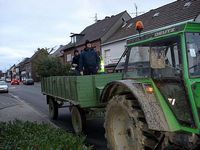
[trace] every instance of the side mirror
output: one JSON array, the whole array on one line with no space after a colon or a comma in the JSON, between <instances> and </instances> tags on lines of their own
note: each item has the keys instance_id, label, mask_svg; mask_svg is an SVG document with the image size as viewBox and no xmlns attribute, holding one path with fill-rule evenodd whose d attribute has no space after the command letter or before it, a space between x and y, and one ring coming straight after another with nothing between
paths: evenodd
<instances>
[{"instance_id":1,"label":"side mirror","mask_svg":"<svg viewBox=\"0 0 200 150\"><path fill-rule=\"evenodd\" d=\"M159 48L155 47L157 48L151 48L150 51L150 64L151 68L157 69L161 69L165 68L165 49Z\"/></svg>"}]
</instances>

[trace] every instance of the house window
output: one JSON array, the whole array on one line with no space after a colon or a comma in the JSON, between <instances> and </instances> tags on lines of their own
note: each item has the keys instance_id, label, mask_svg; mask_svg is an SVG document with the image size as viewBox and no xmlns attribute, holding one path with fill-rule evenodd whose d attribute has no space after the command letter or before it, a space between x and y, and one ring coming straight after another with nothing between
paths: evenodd
<instances>
[{"instance_id":1,"label":"house window","mask_svg":"<svg viewBox=\"0 0 200 150\"><path fill-rule=\"evenodd\" d=\"M191 4L191 2L186 2L184 5L184 7L189 7Z\"/></svg>"},{"instance_id":2,"label":"house window","mask_svg":"<svg viewBox=\"0 0 200 150\"><path fill-rule=\"evenodd\" d=\"M158 17L160 13L158 12L154 14L153 17Z\"/></svg>"},{"instance_id":3,"label":"house window","mask_svg":"<svg viewBox=\"0 0 200 150\"><path fill-rule=\"evenodd\" d=\"M71 54L67 54L66 57L66 62L70 62L72 59L72 55Z\"/></svg>"},{"instance_id":4,"label":"house window","mask_svg":"<svg viewBox=\"0 0 200 150\"><path fill-rule=\"evenodd\" d=\"M105 65L109 65L108 64L112 62L110 62L111 58L110 49L106 49L108 50L105 50L104 56L105 60Z\"/></svg>"},{"instance_id":5,"label":"house window","mask_svg":"<svg viewBox=\"0 0 200 150\"><path fill-rule=\"evenodd\" d=\"M76 43L76 36L72 36L71 39L71 41L72 43Z\"/></svg>"}]
</instances>

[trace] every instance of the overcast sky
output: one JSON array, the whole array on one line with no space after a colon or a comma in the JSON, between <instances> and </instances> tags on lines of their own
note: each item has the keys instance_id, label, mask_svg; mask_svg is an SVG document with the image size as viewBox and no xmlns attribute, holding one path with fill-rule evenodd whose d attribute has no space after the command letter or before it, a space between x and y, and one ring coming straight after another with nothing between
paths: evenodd
<instances>
[{"instance_id":1,"label":"overcast sky","mask_svg":"<svg viewBox=\"0 0 200 150\"><path fill-rule=\"evenodd\" d=\"M174 1L174 0L129 0L72 0L4 0L0 0L0 70L4 71L14 64L18 64L23 58L27 57L31 57L38 47L39 48L46 47L50 48L58 45L62 45L66 44L71 41L69 37L71 32L78 33L80 32L87 26L94 23L94 18L96 12L99 19L103 19L107 16L115 15L125 10L133 17L135 12L134 3L136 3L138 7L138 12L146 12L150 10L161 6Z\"/></svg>"}]
</instances>

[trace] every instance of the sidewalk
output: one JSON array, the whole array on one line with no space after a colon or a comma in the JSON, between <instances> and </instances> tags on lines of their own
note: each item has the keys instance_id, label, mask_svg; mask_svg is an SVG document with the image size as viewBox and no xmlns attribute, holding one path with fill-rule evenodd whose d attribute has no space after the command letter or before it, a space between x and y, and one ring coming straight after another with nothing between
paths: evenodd
<instances>
[{"instance_id":1,"label":"sidewalk","mask_svg":"<svg viewBox=\"0 0 200 150\"><path fill-rule=\"evenodd\" d=\"M52 124L47 117L43 116L27 104L19 99L20 98L15 97L11 94L4 94L0 93L0 122L6 122L11 121L16 119L26 121L35 121L39 123L43 123L42 122L46 123L50 123Z\"/></svg>"},{"instance_id":2,"label":"sidewalk","mask_svg":"<svg viewBox=\"0 0 200 150\"><path fill-rule=\"evenodd\" d=\"M41 82L34 82L34 86L42 87L41 86Z\"/></svg>"}]
</instances>

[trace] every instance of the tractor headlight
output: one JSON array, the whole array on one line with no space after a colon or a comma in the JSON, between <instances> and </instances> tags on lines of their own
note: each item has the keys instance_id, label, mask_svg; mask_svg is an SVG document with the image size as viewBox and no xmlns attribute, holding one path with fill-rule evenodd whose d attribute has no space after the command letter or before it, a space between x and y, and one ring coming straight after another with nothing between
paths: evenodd
<instances>
[{"instance_id":1,"label":"tractor headlight","mask_svg":"<svg viewBox=\"0 0 200 150\"><path fill-rule=\"evenodd\" d=\"M148 84L144 84L144 88L147 93L149 94L153 94L154 93L154 89L153 89L152 85Z\"/></svg>"}]
</instances>

